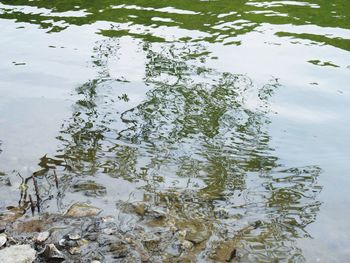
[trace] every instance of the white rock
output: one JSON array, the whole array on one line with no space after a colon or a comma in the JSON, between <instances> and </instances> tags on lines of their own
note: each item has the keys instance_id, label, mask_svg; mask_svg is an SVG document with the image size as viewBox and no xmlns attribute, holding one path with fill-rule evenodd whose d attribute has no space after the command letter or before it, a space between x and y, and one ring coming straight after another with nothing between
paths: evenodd
<instances>
[{"instance_id":1,"label":"white rock","mask_svg":"<svg viewBox=\"0 0 350 263\"><path fill-rule=\"evenodd\" d=\"M75 234L71 233L72 234L68 234L68 238L71 240L77 240L81 239L81 236L79 234Z\"/></svg>"},{"instance_id":2,"label":"white rock","mask_svg":"<svg viewBox=\"0 0 350 263\"><path fill-rule=\"evenodd\" d=\"M36 256L36 251L28 245L14 245L0 250L0 262L3 263L31 263L35 260Z\"/></svg>"},{"instance_id":3,"label":"white rock","mask_svg":"<svg viewBox=\"0 0 350 263\"><path fill-rule=\"evenodd\" d=\"M0 247L2 247L7 241L7 235L3 233L1 234L0 235Z\"/></svg>"}]
</instances>

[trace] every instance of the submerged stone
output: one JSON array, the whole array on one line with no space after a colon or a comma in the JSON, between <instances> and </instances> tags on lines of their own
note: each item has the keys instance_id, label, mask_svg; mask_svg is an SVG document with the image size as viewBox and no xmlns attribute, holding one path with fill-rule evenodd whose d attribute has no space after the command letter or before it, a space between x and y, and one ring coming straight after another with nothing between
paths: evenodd
<instances>
[{"instance_id":1,"label":"submerged stone","mask_svg":"<svg viewBox=\"0 0 350 263\"><path fill-rule=\"evenodd\" d=\"M89 181L79 182L77 183L72 186L73 191L78 192L84 192L85 195L90 196L101 196L106 195L106 188L103 186L91 180L87 180Z\"/></svg>"},{"instance_id":2,"label":"submerged stone","mask_svg":"<svg viewBox=\"0 0 350 263\"><path fill-rule=\"evenodd\" d=\"M82 217L95 216L99 214L99 213L103 210L86 203L81 203L80 202L73 204L67 211L64 216L73 217Z\"/></svg>"},{"instance_id":3,"label":"submerged stone","mask_svg":"<svg viewBox=\"0 0 350 263\"><path fill-rule=\"evenodd\" d=\"M35 260L36 256L36 251L28 245L14 245L0 250L0 262L4 263L8 262L9 263L31 263Z\"/></svg>"},{"instance_id":4,"label":"submerged stone","mask_svg":"<svg viewBox=\"0 0 350 263\"><path fill-rule=\"evenodd\" d=\"M236 251L237 253L236 246L236 242L232 241L228 241L220 243L217 247L216 247L214 252L211 256L211 259L215 260L217 262L231 262L236 256Z\"/></svg>"},{"instance_id":5,"label":"submerged stone","mask_svg":"<svg viewBox=\"0 0 350 263\"><path fill-rule=\"evenodd\" d=\"M210 232L206 225L202 222L193 220L194 221L185 221L178 224L178 227L184 231L186 231L185 234L185 239L195 244L198 244L208 239L210 235Z\"/></svg>"}]
</instances>

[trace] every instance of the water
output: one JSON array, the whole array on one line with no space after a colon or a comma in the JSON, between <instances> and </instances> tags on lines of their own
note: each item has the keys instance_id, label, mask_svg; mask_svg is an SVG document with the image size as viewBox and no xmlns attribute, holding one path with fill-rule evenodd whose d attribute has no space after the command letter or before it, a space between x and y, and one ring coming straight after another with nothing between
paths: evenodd
<instances>
[{"instance_id":1,"label":"water","mask_svg":"<svg viewBox=\"0 0 350 263\"><path fill-rule=\"evenodd\" d=\"M278 261L301 262L346 262L350 257L349 190L348 163L350 152L349 82L350 78L350 4L347 0L277 1L88 1L1 1L0 6L0 142L1 196L1 212L5 213L9 206L18 206L30 212L27 201L21 194L20 184L35 171L39 185L43 211L62 212L74 201L86 201L103 208L105 214L118 215L123 224L131 226L136 222L120 210L126 202L144 201L156 207L163 207L177 222L207 224L210 234L197 256L197 262L207 261L210 248L221 242L234 241L240 262L265 262ZM29 178L27 193L34 195L33 185ZM55 189L54 170L59 179L59 189Z\"/></svg>"}]
</instances>

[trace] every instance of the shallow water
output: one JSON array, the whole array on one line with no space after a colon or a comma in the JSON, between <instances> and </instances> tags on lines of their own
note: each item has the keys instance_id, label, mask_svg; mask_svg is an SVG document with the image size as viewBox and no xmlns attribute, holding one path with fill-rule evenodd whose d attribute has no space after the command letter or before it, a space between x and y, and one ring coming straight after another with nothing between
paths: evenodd
<instances>
[{"instance_id":1,"label":"shallow water","mask_svg":"<svg viewBox=\"0 0 350 263\"><path fill-rule=\"evenodd\" d=\"M42 211L62 212L74 201L86 201L103 208L105 214L118 215L122 223L131 227L135 222L119 210L125 202L143 201L165 208L181 222L192 220L208 224L210 231L206 247L197 257L197 262L206 261L207 250L215 242L235 239L239 261L345 262L350 258L349 190L348 163L350 152L349 82L350 78L350 2L344 0L324 1L181 1L0 1L0 171L4 173L0 180L2 214L10 206L28 207L28 201L21 196L21 183L35 172L40 190ZM29 179L27 192L35 196L32 183ZM55 189L54 170L59 180L59 188ZM255 226L253 231L241 231L250 225Z\"/></svg>"}]
</instances>

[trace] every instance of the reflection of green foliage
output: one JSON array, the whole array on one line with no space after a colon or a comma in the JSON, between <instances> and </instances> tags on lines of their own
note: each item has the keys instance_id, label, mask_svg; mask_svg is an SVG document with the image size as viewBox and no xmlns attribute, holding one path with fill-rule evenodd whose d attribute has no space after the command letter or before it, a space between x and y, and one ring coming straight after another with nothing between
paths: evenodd
<instances>
[{"instance_id":1,"label":"reflection of green foliage","mask_svg":"<svg viewBox=\"0 0 350 263\"><path fill-rule=\"evenodd\" d=\"M99 69L100 77L87 82L76 89L79 98L74 105L72 117L64 122L59 138L62 146L54 158L44 156L39 164L45 173L63 167L60 199L66 191L79 191L94 197L108 195L104 187L90 179L102 173L142 185L141 190L148 194L175 202L162 203L184 221L194 214L199 214L213 225L213 239L235 239L238 232L242 258L249 262L278 260L295 261L302 259L301 250L295 246L295 239L306 234L305 227L314 220L320 205L315 199L320 189L316 181L320 170L316 167L281 169L278 159L269 145L270 137L267 128L268 123L269 101L280 84L275 80L256 88L247 76L217 71L206 66L205 61L210 55L201 41L217 42L255 30L262 23L304 25L309 22L319 26L335 26L341 22L344 29L350 26L344 17L344 1L333 1L332 5L323 0L316 3L321 7L277 5L269 7L271 17L255 11L266 11L262 1L257 1L254 6L243 0L197 1L174 0L168 1L106 1L0 1L9 4L0 15L1 18L37 24L55 33L72 25L84 25L102 21L126 25L126 29L112 25L107 29L102 29L99 33L110 38L97 44L94 50L93 63ZM136 106L122 112L117 112L116 103L132 101L128 94L116 95L107 87L114 85L129 85L110 79L106 61L110 58L117 58L118 40L122 35L141 39L144 55L146 59L144 83L151 87L144 100ZM164 26L205 33L198 37L177 39L177 43L170 43L150 30ZM293 35L285 31L278 36L293 36L348 49L346 40L310 35ZM44 8L49 12L19 10L12 7L22 5ZM72 11L86 11L82 17L64 16L61 12ZM259 106L255 108L249 107L248 95L253 95ZM176 8L178 12L163 10L169 6ZM154 42L162 42L162 47L154 49ZM70 187L72 179L79 178L79 182ZM137 33L132 26L144 26ZM169 19L155 22L154 17ZM183 194L183 188L188 188L189 195ZM184 180L188 181L186 187L180 184ZM332 11L336 11L338 17L334 18ZM118 4L129 5L112 8ZM178 196L173 198L174 191Z\"/></svg>"},{"instance_id":2,"label":"reflection of green foliage","mask_svg":"<svg viewBox=\"0 0 350 263\"><path fill-rule=\"evenodd\" d=\"M301 4L295 4L288 2L263 1L259 0L254 2L245 0L231 1L227 0L213 1L202 1L198 0L192 1L179 0L147 1L140 0L126 1L113 1L109 0L97 1L29 1L18 0L12 1L2 0L1 2L6 5L0 14L0 18L14 19L19 22L26 22L39 25L43 28L48 28L50 33L62 30L72 25L83 25L92 24L99 21L104 21L127 25L126 28L112 28L112 30L102 30L101 34L108 36L118 36L129 35L149 41L165 41L162 37L156 35L152 30L161 27L186 29L206 34L205 36L195 37L191 40L198 40L203 39L209 42L219 42L231 37L239 36L254 30L263 23L268 23L276 25L313 25L321 27L339 27L349 29L350 25L348 12L350 5L349 1L339 0L329 1L325 0L306 2L297 0ZM324 36L307 34L299 35L292 33L286 32L282 34L291 34L295 37L304 38L349 50L348 40L343 39L330 39ZM25 7L44 8L31 11L26 11ZM132 26L145 28L141 30L131 30ZM74 11L79 13L70 15L63 12ZM235 40L228 43L240 43ZM189 41L192 37L181 40Z\"/></svg>"},{"instance_id":3,"label":"reflection of green foliage","mask_svg":"<svg viewBox=\"0 0 350 263\"><path fill-rule=\"evenodd\" d=\"M103 30L99 33L101 34L108 37L115 37L130 36L136 38L140 38L146 41L153 42L164 42L165 40L164 38L153 36L150 34L148 34L142 35L142 37L138 34L132 33L126 30Z\"/></svg>"},{"instance_id":4,"label":"reflection of green foliage","mask_svg":"<svg viewBox=\"0 0 350 263\"><path fill-rule=\"evenodd\" d=\"M180 46L165 43L160 50L153 48L153 43L144 43L142 51L147 59L144 82L151 87L144 100L136 106L119 113L115 108L117 100L109 86L114 85L130 85L107 79L106 61L115 54L116 39L102 42L95 51L94 59L101 69L101 79L90 81L77 88L77 93L81 96L74 106L73 115L63 126L59 139L63 145L55 158L45 158L45 167L58 168L62 166L70 169L62 172L69 185L73 178L79 178L78 184L68 189L72 191L80 191L86 195L98 197L107 194L102 186L90 179L103 173L142 185L140 190L149 196L155 206L165 206L178 224L189 221L198 226L204 218L211 229L209 242L232 240L238 245L241 258L246 261L293 260L302 260L302 251L295 246L295 240L307 234L304 228L314 220L320 205L315 198L320 189L317 183L317 177L320 171L317 167L282 169L269 146L270 137L267 130L269 106L269 100L279 85L276 79L261 87L255 87L247 76L218 72L205 66L205 58L210 55L199 43ZM254 95L260 106L256 108L248 107L247 94ZM128 102L129 98L121 94L118 99ZM187 181L186 186L178 184L182 179Z\"/></svg>"},{"instance_id":5,"label":"reflection of green foliage","mask_svg":"<svg viewBox=\"0 0 350 263\"><path fill-rule=\"evenodd\" d=\"M275 34L281 37L291 37L294 39L300 39L312 41L321 45L325 45L325 44L329 45L346 50L350 51L350 39L334 38L330 38L325 36L312 34L304 34L306 33L300 34L284 32L279 32Z\"/></svg>"}]
</instances>

